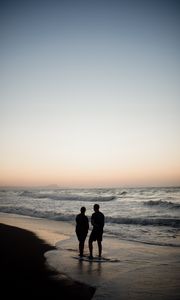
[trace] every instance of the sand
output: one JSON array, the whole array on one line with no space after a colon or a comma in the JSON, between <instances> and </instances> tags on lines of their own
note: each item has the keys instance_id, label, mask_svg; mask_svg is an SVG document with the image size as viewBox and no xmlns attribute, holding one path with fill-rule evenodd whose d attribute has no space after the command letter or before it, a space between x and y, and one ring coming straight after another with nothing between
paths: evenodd
<instances>
[{"instance_id":1,"label":"sand","mask_svg":"<svg viewBox=\"0 0 180 300\"><path fill-rule=\"evenodd\" d=\"M53 299L76 299L78 300L91 299L96 289L90 286L90 285L79 282L64 274L56 271L48 266L44 255L47 251L51 251L56 249L54 246L47 243L32 232L15 226L11 226L3 223L13 223L13 218L10 216L9 218L0 216L0 256L1 260L0 264L1 274L1 293L5 299L34 299L38 298L42 299L46 298ZM17 223L22 226L25 225L25 218L19 219L16 216ZM37 220L31 219L31 223L40 223ZM50 236L50 239L57 237L58 234ZM28 218L26 226L27 229L30 220ZM34 225L30 225L31 229Z\"/></svg>"},{"instance_id":2,"label":"sand","mask_svg":"<svg viewBox=\"0 0 180 300\"><path fill-rule=\"evenodd\" d=\"M76 281L84 283L85 291L90 286L96 289L92 300L105 300L142 300L180 300L180 248L149 245L140 243L130 242L108 237L104 237L103 244L103 256L112 259L112 261L101 263L82 261L72 258L78 254L78 243L75 234L73 225L68 223L53 221L42 219L36 219L16 216L5 214L0 214L0 222L5 224L19 226L17 227L28 229L38 234L40 238L44 238L49 244L53 248L45 250L44 256L47 264L51 270L58 272L59 278L65 276L69 279L69 285ZM94 255L97 255L97 245L94 243ZM88 256L87 239L84 253ZM87 295L83 294L82 299L88 299ZM63 288L61 294L67 295Z\"/></svg>"}]
</instances>

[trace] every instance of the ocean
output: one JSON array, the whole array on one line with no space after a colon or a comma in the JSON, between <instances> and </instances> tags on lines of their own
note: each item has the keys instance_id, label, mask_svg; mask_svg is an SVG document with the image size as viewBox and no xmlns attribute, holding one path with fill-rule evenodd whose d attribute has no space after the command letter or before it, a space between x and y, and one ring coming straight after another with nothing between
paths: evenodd
<instances>
[{"instance_id":1,"label":"ocean","mask_svg":"<svg viewBox=\"0 0 180 300\"><path fill-rule=\"evenodd\" d=\"M54 220L68 221L75 226L75 217L80 211L81 206L86 206L86 214L90 219L93 212L93 205L97 202L100 206L100 210L104 213L105 217L104 237L106 236L118 239L148 244L164 246L180 247L180 187L153 187L151 188L108 188L86 189L70 189L48 188L30 188L26 189L20 188L10 188L0 189L0 212L29 216L39 218L44 218Z\"/></svg>"}]
</instances>

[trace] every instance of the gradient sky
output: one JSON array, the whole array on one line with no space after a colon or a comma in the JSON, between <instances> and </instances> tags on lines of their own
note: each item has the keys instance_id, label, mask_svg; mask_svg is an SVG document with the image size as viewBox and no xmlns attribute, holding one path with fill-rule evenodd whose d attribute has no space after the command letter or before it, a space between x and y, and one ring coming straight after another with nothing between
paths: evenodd
<instances>
[{"instance_id":1,"label":"gradient sky","mask_svg":"<svg viewBox=\"0 0 180 300\"><path fill-rule=\"evenodd\" d=\"M11 1L0 1L0 128L0 185L46 185L56 183L63 187L76 186L92 186L176 185L180 183L180 2L171 0L155 1L117 1L113 0L69 1Z\"/></svg>"}]
</instances>

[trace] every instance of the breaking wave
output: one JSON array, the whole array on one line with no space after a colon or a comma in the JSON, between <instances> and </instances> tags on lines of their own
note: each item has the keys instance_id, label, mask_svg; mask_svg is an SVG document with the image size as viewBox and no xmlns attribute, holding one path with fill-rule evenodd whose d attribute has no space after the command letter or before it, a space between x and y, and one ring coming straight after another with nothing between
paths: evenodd
<instances>
[{"instance_id":1,"label":"breaking wave","mask_svg":"<svg viewBox=\"0 0 180 300\"><path fill-rule=\"evenodd\" d=\"M180 219L176 218L138 218L124 218L122 217L118 218L106 217L106 222L119 224L136 225L141 225L146 226L150 225L157 226L168 226L173 227L180 228Z\"/></svg>"},{"instance_id":2,"label":"breaking wave","mask_svg":"<svg viewBox=\"0 0 180 300\"><path fill-rule=\"evenodd\" d=\"M30 208L18 207L1 207L0 211L4 213L16 214L21 215L38 218L43 218L60 221L74 221L75 219L75 215L71 214L67 214L58 213L51 211L48 210L48 211L35 210Z\"/></svg>"},{"instance_id":3,"label":"breaking wave","mask_svg":"<svg viewBox=\"0 0 180 300\"><path fill-rule=\"evenodd\" d=\"M145 201L144 204L145 205L153 207L154 206L159 206L164 208L175 209L180 209L180 204L178 203L170 202L172 201L159 200L153 201L155 200L148 200L150 201Z\"/></svg>"},{"instance_id":4,"label":"breaking wave","mask_svg":"<svg viewBox=\"0 0 180 300\"><path fill-rule=\"evenodd\" d=\"M78 201L97 202L103 202L112 201L116 199L116 197L111 195L101 195L96 196L90 195L92 196L85 195L67 194L62 194L55 193L57 194L49 193L42 193L27 191L22 191L19 196L24 197L26 197L36 199L49 199L63 201Z\"/></svg>"},{"instance_id":5,"label":"breaking wave","mask_svg":"<svg viewBox=\"0 0 180 300\"><path fill-rule=\"evenodd\" d=\"M108 216L104 219L106 219L106 223L117 224L133 225L152 226L167 226L176 228L180 228L180 219L178 218L147 218L119 217L108 217ZM74 214L66 214L55 212L51 210L44 210L46 211L39 210L35 210L30 208L18 207L1 207L0 211L3 212L29 216L34 217L44 218L62 221L67 221L74 222L76 215Z\"/></svg>"}]
</instances>

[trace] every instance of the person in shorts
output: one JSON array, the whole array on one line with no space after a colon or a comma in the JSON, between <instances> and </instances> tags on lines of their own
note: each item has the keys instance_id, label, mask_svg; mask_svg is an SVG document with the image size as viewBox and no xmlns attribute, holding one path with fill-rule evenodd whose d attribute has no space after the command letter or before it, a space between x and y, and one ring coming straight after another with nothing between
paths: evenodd
<instances>
[{"instance_id":1,"label":"person in shorts","mask_svg":"<svg viewBox=\"0 0 180 300\"><path fill-rule=\"evenodd\" d=\"M93 242L96 241L97 241L99 254L99 258L101 258L102 250L102 240L104 223L105 217L104 219L104 214L101 212L99 210L100 207L99 204L95 204L94 207L94 212L91 217L91 223L93 227L92 231L89 238L89 248L90 254L89 258L92 259L93 259Z\"/></svg>"}]
</instances>

